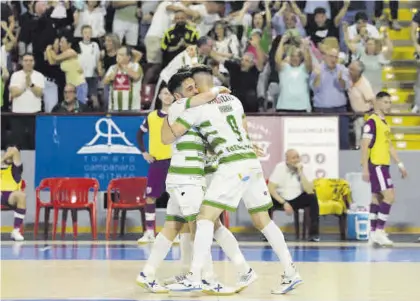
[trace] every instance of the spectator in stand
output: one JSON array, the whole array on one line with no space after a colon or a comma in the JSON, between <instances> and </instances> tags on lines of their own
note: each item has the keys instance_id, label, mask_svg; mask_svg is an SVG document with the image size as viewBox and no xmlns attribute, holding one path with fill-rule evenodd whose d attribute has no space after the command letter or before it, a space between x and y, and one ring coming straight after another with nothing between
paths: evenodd
<instances>
[{"instance_id":1,"label":"spectator in stand","mask_svg":"<svg viewBox=\"0 0 420 301\"><path fill-rule=\"evenodd\" d=\"M418 63L420 60L420 30L419 32L420 24L420 11L417 11L412 20L411 27L411 38L413 45L415 49L415 57ZM420 69L418 66L417 68L417 78L414 86L415 94L415 100L414 105L412 111L414 113L418 113L420 110Z\"/></svg>"},{"instance_id":2,"label":"spectator in stand","mask_svg":"<svg viewBox=\"0 0 420 301\"><path fill-rule=\"evenodd\" d=\"M104 37L105 33L105 21L104 16L106 12L105 12L104 8L100 6L100 1L96 1L88 0L84 5L83 9L74 13L74 24L75 28L73 36L81 40L83 36L82 33L82 28L87 25L91 26L92 32L91 37L95 40Z\"/></svg>"},{"instance_id":3,"label":"spectator in stand","mask_svg":"<svg viewBox=\"0 0 420 301\"><path fill-rule=\"evenodd\" d=\"M373 38L367 38L365 45L351 43L346 36L345 40L348 48L353 54L354 59L359 60L364 63L364 75L370 83L372 87L373 91L375 95L382 90L383 86L382 73L383 66L389 64L392 57L393 50L393 46L392 42L389 37L387 31L384 31L383 36L383 46L381 40L377 40Z\"/></svg>"},{"instance_id":4,"label":"spectator in stand","mask_svg":"<svg viewBox=\"0 0 420 301\"><path fill-rule=\"evenodd\" d=\"M44 76L39 72L34 70L34 58L32 54L24 54L23 56L22 63L23 69L19 71L14 72L11 77L9 90L12 101L12 113L37 113L42 111L42 98L45 81ZM13 136L15 140L15 144L23 148L33 145L32 143L34 139L35 119L33 118L21 117L23 118L12 118L10 121L11 128L13 129Z\"/></svg>"},{"instance_id":5,"label":"spectator in stand","mask_svg":"<svg viewBox=\"0 0 420 301\"><path fill-rule=\"evenodd\" d=\"M369 82L367 78L363 75L365 68L363 62L359 61L353 61L349 66L349 73L352 84L348 92L350 103L353 110L359 116L356 116L353 124L355 135L355 149L360 149L360 145L362 136L362 128L364 124L364 115L371 111L373 106L373 103L375 99L375 95Z\"/></svg>"},{"instance_id":6,"label":"spectator in stand","mask_svg":"<svg viewBox=\"0 0 420 301\"><path fill-rule=\"evenodd\" d=\"M28 52L31 53L33 52L32 46L32 42L34 38L34 32L37 25L38 17L35 11L35 7L36 1L25 1L23 5L28 10L20 16L19 21L20 28L19 39L19 57Z\"/></svg>"},{"instance_id":7,"label":"spectator in stand","mask_svg":"<svg viewBox=\"0 0 420 301\"><path fill-rule=\"evenodd\" d=\"M60 38L60 49L61 53L57 54L53 49L53 45L49 45L46 50L47 54L48 61L52 64L59 64L61 69L65 74L66 79L66 83L70 83L76 87L77 94L77 98L80 102L85 103L87 102L88 91L88 87L83 73L83 69L79 61L78 56L80 52L79 44L75 42L72 36L68 32Z\"/></svg>"},{"instance_id":8,"label":"spectator in stand","mask_svg":"<svg viewBox=\"0 0 420 301\"><path fill-rule=\"evenodd\" d=\"M314 94L313 102L314 112L330 113L342 113L347 112L347 99L345 93L350 86L350 81L348 71L344 65L338 64L339 56L339 51L336 49L328 49L325 56L324 62L319 69L315 68L310 77L310 84ZM349 120L347 116L340 116L340 145L341 149L349 149Z\"/></svg>"},{"instance_id":9,"label":"spectator in stand","mask_svg":"<svg viewBox=\"0 0 420 301\"><path fill-rule=\"evenodd\" d=\"M269 6L270 1L265 0L265 12L257 12L253 14L252 21L252 26L246 29L246 33L245 39L251 39L256 32L260 33L261 39L260 37L259 45L265 54L269 54L269 48L271 44L272 40L271 19L271 12ZM246 52L250 51L249 47L254 47L248 44L245 51ZM247 43L243 42L245 44Z\"/></svg>"},{"instance_id":10,"label":"spectator in stand","mask_svg":"<svg viewBox=\"0 0 420 301\"><path fill-rule=\"evenodd\" d=\"M224 21L216 21L214 29L210 34L210 35L214 41L214 50L220 54L224 54L227 59L240 58L241 50L240 43L235 33L229 28L229 24Z\"/></svg>"},{"instance_id":11,"label":"spectator in stand","mask_svg":"<svg viewBox=\"0 0 420 301\"><path fill-rule=\"evenodd\" d=\"M196 5L192 5L187 8L184 7L183 9L188 15L192 17L193 22L196 22L198 31L200 36L206 36L213 28L216 22L220 20L220 15L223 11L225 6L224 2L220 1L206 1L201 4Z\"/></svg>"},{"instance_id":12,"label":"spectator in stand","mask_svg":"<svg viewBox=\"0 0 420 301\"><path fill-rule=\"evenodd\" d=\"M187 24L187 16L184 11L176 11L174 19L175 24L166 31L162 40L161 47L162 52L163 56L162 61L162 68L166 67L169 63L173 59L180 53L185 50L187 46L191 45L195 45L199 37L197 31L195 27Z\"/></svg>"},{"instance_id":13,"label":"spectator in stand","mask_svg":"<svg viewBox=\"0 0 420 301\"><path fill-rule=\"evenodd\" d=\"M319 47L318 44L322 42L326 37L334 37L340 40L339 29L340 23L346 13L350 3L349 1L345 1L344 5L337 15L335 16L333 20L327 18L327 13L325 9L321 7L316 8L314 12L314 17L307 19L307 23L303 22L306 27L306 33L310 36L312 41Z\"/></svg>"},{"instance_id":14,"label":"spectator in stand","mask_svg":"<svg viewBox=\"0 0 420 301\"><path fill-rule=\"evenodd\" d=\"M143 71L141 67L138 63L132 61L132 49L128 46L122 46L117 53L117 64L110 67L104 79L104 84L111 85L110 90L110 101L108 107L108 111L127 111L140 110L141 106L140 89L141 91L141 82L143 75Z\"/></svg>"},{"instance_id":15,"label":"spectator in stand","mask_svg":"<svg viewBox=\"0 0 420 301\"><path fill-rule=\"evenodd\" d=\"M4 100L3 102L4 92L4 88L5 84L9 78L10 75L9 74L7 67L7 53L3 44L1 47L1 48L0 69L1 67L0 87L0 98L1 96L0 103L0 107L3 108Z\"/></svg>"},{"instance_id":16,"label":"spectator in stand","mask_svg":"<svg viewBox=\"0 0 420 301\"><path fill-rule=\"evenodd\" d=\"M401 30L401 26L398 21L398 15L399 1L397 0L393 0L389 1L389 6L391 14L391 18L390 19L385 21L384 14L383 16L384 5L384 1L382 0L376 0L375 3L375 22L378 28L384 26L388 27L390 25L393 30L399 31Z\"/></svg>"},{"instance_id":17,"label":"spectator in stand","mask_svg":"<svg viewBox=\"0 0 420 301\"><path fill-rule=\"evenodd\" d=\"M245 112L258 112L259 108L259 104L257 98L257 85L260 72L263 70L264 64L261 57L257 58L251 53L245 53L240 61L232 60L228 60L224 62L225 68L229 71L230 77L230 85L232 92L232 94L239 98L243 105Z\"/></svg>"},{"instance_id":18,"label":"spectator in stand","mask_svg":"<svg viewBox=\"0 0 420 301\"><path fill-rule=\"evenodd\" d=\"M121 43L125 39L126 44L130 46L136 46L138 42L139 32L139 25L138 20L137 9L138 1L112 1L112 6L115 8L115 12L113 22L113 32L119 36Z\"/></svg>"},{"instance_id":19,"label":"spectator in stand","mask_svg":"<svg viewBox=\"0 0 420 301\"><path fill-rule=\"evenodd\" d=\"M76 88L74 85L70 84L66 84L66 85L64 89L64 101L61 102L55 105L52 111L54 113L70 113L89 112L90 110L88 106L78 101L76 97Z\"/></svg>"},{"instance_id":20,"label":"spectator in stand","mask_svg":"<svg viewBox=\"0 0 420 301\"><path fill-rule=\"evenodd\" d=\"M8 35L13 33L15 29L15 19L11 5L5 1L2 1L1 4L1 38L4 45L4 41L3 39Z\"/></svg>"},{"instance_id":21,"label":"spectator in stand","mask_svg":"<svg viewBox=\"0 0 420 301\"><path fill-rule=\"evenodd\" d=\"M64 73L59 66L54 64L54 62L51 58L51 56L46 53L47 60L53 65L47 66L50 68L45 68L46 72L44 75L46 80L45 84L43 100L44 100L44 112L50 113L54 107L59 101L64 90L64 87L66 82ZM52 47L52 51L58 55L60 53L59 38L56 38Z\"/></svg>"},{"instance_id":22,"label":"spectator in stand","mask_svg":"<svg viewBox=\"0 0 420 301\"><path fill-rule=\"evenodd\" d=\"M140 38L143 42L144 40L146 35L150 28L153 17L156 12L157 9L161 2L155 1L141 1L143 2L139 2L140 7L139 8L141 11L140 32ZM163 19L159 21L163 22Z\"/></svg>"},{"instance_id":23,"label":"spectator in stand","mask_svg":"<svg viewBox=\"0 0 420 301\"><path fill-rule=\"evenodd\" d=\"M281 7L279 11L275 14L272 20L272 26L275 31L277 36L280 35L284 35L287 30L297 30L297 31L301 37L307 36L303 24L306 24L307 20L306 15L302 13L298 6L297 6L295 1L291 1L289 2L283 2Z\"/></svg>"},{"instance_id":24,"label":"spectator in stand","mask_svg":"<svg viewBox=\"0 0 420 301\"><path fill-rule=\"evenodd\" d=\"M223 86L228 87L229 85L229 76L227 70L221 70L221 67L225 67L213 59L209 59L208 65L211 67L213 76L213 81L215 86Z\"/></svg>"},{"instance_id":25,"label":"spectator in stand","mask_svg":"<svg viewBox=\"0 0 420 301\"><path fill-rule=\"evenodd\" d=\"M355 24L352 25L348 27L347 32L348 30L348 37L349 41L353 41L357 36L361 29L365 27L367 32L368 37L374 38L375 39L379 39L380 35L378 29L373 25L368 23L368 17L365 12L358 12L355 16Z\"/></svg>"},{"instance_id":26,"label":"spectator in stand","mask_svg":"<svg viewBox=\"0 0 420 301\"><path fill-rule=\"evenodd\" d=\"M79 61L83 70L85 80L88 86L88 97L92 102L94 107L97 108L99 107L98 96L98 83L99 83L97 70L100 63L100 51L99 47L97 43L91 40L92 34L92 29L90 25L83 25L81 29L82 33L83 39L79 44L79 47L81 51L79 57Z\"/></svg>"},{"instance_id":27,"label":"spectator in stand","mask_svg":"<svg viewBox=\"0 0 420 301\"><path fill-rule=\"evenodd\" d=\"M277 70L279 71L280 93L276 108L277 112L311 112L310 97L310 91L308 82L310 74L312 70L312 61L309 46L309 41L306 39L301 40L301 44L299 48L295 46L291 46L290 55L284 58L285 50L285 43L287 43L291 35L284 35L281 40L277 49L276 58Z\"/></svg>"}]
</instances>

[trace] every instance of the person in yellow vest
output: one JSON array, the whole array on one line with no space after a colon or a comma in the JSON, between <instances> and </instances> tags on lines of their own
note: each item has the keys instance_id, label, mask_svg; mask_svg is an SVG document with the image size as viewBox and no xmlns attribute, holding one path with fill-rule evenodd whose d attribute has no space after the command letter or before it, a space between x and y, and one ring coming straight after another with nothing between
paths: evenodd
<instances>
[{"instance_id":1,"label":"person in yellow vest","mask_svg":"<svg viewBox=\"0 0 420 301\"><path fill-rule=\"evenodd\" d=\"M162 104L162 108L149 113L140 128L137 134L137 139L139 146L144 158L150 165L148 173L148 181L146 193L146 230L142 238L137 241L140 243L149 243L154 242L155 237L156 203L156 199L160 197L166 190L165 183L166 178L170 164L171 154L171 146L162 144L161 139L161 129L169 108L172 103L174 98L167 88L163 87L158 94ZM144 142L144 134L149 132L149 151L147 151Z\"/></svg>"},{"instance_id":2,"label":"person in yellow vest","mask_svg":"<svg viewBox=\"0 0 420 301\"><path fill-rule=\"evenodd\" d=\"M25 239L19 231L26 213L26 195L21 189L23 166L22 164L19 150L15 147L8 147L5 153L1 159L1 205L10 207L14 209L14 228L11 234L11 238L16 241L22 241Z\"/></svg>"},{"instance_id":3,"label":"person in yellow vest","mask_svg":"<svg viewBox=\"0 0 420 301\"><path fill-rule=\"evenodd\" d=\"M403 178L407 177L407 172L403 164L400 160L395 149L392 144L391 139L391 131L390 127L385 120L385 114L390 112L392 102L390 94L386 92L379 92L376 96L376 100L374 104L375 111L368 119L363 128L361 147L362 153L363 181L370 182L371 187L372 197L370 208L370 218L371 228L369 241L372 245L377 244L383 246L390 246L394 243L389 239L384 230L390 211L392 205L395 199L394 187L391 179L390 170L391 158L396 162Z\"/></svg>"}]
</instances>

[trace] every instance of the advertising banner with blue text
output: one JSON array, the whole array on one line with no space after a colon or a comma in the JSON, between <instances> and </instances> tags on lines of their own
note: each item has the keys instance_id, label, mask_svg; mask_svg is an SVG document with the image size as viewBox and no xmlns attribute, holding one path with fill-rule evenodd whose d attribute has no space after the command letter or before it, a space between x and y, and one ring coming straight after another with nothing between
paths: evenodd
<instances>
[{"instance_id":1,"label":"advertising banner with blue text","mask_svg":"<svg viewBox=\"0 0 420 301\"><path fill-rule=\"evenodd\" d=\"M52 177L79 177L96 178L100 184L100 190L105 191L111 179L123 177L134 177L147 176L148 165L141 154L136 141L136 134L145 117L140 116L115 116L111 117L99 116L37 116L36 123L36 153L35 182L37 186L42 179Z\"/></svg>"}]
</instances>

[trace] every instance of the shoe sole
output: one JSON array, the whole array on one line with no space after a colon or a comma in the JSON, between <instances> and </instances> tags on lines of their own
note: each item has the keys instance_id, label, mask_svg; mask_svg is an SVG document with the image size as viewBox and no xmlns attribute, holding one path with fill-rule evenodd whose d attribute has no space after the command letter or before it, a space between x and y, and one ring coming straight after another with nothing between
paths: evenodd
<instances>
[{"instance_id":1,"label":"shoe sole","mask_svg":"<svg viewBox=\"0 0 420 301\"><path fill-rule=\"evenodd\" d=\"M203 290L201 291L207 295L218 296L231 296L236 294L236 291L235 291L228 293L223 293L217 292L210 290Z\"/></svg>"},{"instance_id":2,"label":"shoe sole","mask_svg":"<svg viewBox=\"0 0 420 301\"><path fill-rule=\"evenodd\" d=\"M142 242L144 241L137 241L137 244L141 245L145 245L154 243L154 241Z\"/></svg>"},{"instance_id":3,"label":"shoe sole","mask_svg":"<svg viewBox=\"0 0 420 301\"><path fill-rule=\"evenodd\" d=\"M272 292L271 293L275 295L282 295L286 294L291 291L295 289L297 287L303 284L303 280L299 280L299 281L295 283L285 290L281 292L276 293Z\"/></svg>"},{"instance_id":4,"label":"shoe sole","mask_svg":"<svg viewBox=\"0 0 420 301\"><path fill-rule=\"evenodd\" d=\"M165 294L169 293L169 290L165 291L160 291L158 292L150 290L150 288L145 284L141 282L137 281L136 280L136 284L144 289L149 292L155 294Z\"/></svg>"}]
</instances>

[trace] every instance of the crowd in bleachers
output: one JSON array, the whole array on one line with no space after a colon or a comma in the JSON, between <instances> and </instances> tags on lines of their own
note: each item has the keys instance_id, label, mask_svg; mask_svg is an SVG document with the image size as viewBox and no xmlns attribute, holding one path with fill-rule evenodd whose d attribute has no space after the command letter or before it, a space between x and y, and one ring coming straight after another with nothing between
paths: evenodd
<instances>
[{"instance_id":1,"label":"crowd in bleachers","mask_svg":"<svg viewBox=\"0 0 420 301\"><path fill-rule=\"evenodd\" d=\"M276 111L283 112L368 112L375 93L382 89L382 69L391 59L393 46L388 34L390 30L401 30L398 20L398 1L390 1L391 16L384 16L382 1L192 1L1 1L2 48L1 60L2 78L2 110L20 113L106 111L133 111L154 109L160 102L155 100L159 90L179 68L185 65L207 64L213 68L215 84L228 86L243 103L246 112ZM341 147L348 148L348 118L341 118L341 122ZM361 120L355 119L356 136L361 134Z\"/></svg>"}]
</instances>

